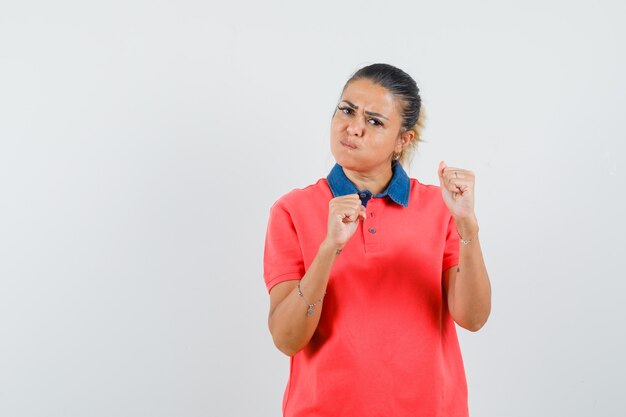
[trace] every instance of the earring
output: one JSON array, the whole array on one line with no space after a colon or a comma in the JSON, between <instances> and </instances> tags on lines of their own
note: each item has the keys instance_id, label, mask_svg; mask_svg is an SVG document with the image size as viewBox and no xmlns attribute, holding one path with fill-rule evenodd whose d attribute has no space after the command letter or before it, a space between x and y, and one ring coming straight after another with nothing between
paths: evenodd
<instances>
[{"instance_id":1,"label":"earring","mask_svg":"<svg viewBox=\"0 0 626 417\"><path fill-rule=\"evenodd\" d=\"M402 154L402 152L397 152L399 153L394 152L393 155L393 160L399 160Z\"/></svg>"}]
</instances>

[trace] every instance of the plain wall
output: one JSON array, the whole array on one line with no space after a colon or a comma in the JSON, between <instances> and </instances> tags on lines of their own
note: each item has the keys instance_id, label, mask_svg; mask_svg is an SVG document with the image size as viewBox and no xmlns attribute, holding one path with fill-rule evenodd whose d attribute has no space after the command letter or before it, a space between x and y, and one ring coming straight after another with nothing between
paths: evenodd
<instances>
[{"instance_id":1,"label":"plain wall","mask_svg":"<svg viewBox=\"0 0 626 417\"><path fill-rule=\"evenodd\" d=\"M267 326L268 296L262 278L263 243L270 205L282 194L325 177L334 162L329 149L329 119L346 79L362 65L383 61L403 68L418 81L428 117L425 137L411 165L410 176L435 185L438 161L476 171L476 206L483 249L493 288L493 313L487 325L476 334L459 329L473 416L625 416L625 278L620 261L626 248L625 148L626 72L626 7L623 1L337 2L67 1L2 1L0 10L0 416L279 416L290 361L274 347Z\"/></svg>"}]
</instances>

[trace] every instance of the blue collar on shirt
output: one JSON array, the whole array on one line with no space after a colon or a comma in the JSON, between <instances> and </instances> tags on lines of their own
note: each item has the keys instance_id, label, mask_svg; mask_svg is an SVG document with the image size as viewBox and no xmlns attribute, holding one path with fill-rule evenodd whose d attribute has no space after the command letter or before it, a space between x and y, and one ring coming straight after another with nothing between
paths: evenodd
<instances>
[{"instance_id":1,"label":"blue collar on shirt","mask_svg":"<svg viewBox=\"0 0 626 417\"><path fill-rule=\"evenodd\" d=\"M368 190L358 190L354 184L350 181L339 164L335 164L327 177L328 183L334 197L358 193L363 205L366 206L370 198L375 197L383 197L387 196L396 203L407 208L408 204L410 191L410 180L400 163L394 163L392 167L392 177L386 189L380 194L374 195Z\"/></svg>"}]
</instances>

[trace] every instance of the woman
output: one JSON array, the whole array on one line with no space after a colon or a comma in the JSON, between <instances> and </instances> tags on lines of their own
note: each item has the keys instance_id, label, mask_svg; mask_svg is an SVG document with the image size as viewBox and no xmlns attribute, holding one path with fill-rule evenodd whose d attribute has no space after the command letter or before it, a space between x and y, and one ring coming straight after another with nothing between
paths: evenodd
<instances>
[{"instance_id":1,"label":"woman","mask_svg":"<svg viewBox=\"0 0 626 417\"><path fill-rule=\"evenodd\" d=\"M283 402L284 416L468 416L467 389L462 359L456 334L455 323L473 332L484 326L490 312L491 289L478 238L478 224L474 211L474 173L439 163L440 186L425 185L407 176L401 165L418 142L422 122L421 101L415 81L403 71L388 64L375 64L360 69L347 81L331 122L331 150L337 163L326 178L282 196L271 208L264 257L264 278L270 294L269 328L277 348L291 357L291 371Z\"/></svg>"}]
</instances>

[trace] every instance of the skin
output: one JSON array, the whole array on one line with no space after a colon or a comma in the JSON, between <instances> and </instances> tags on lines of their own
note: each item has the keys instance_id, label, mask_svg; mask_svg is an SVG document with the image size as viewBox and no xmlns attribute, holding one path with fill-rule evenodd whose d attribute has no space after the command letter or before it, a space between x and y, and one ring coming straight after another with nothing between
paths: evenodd
<instances>
[{"instance_id":1,"label":"skin","mask_svg":"<svg viewBox=\"0 0 626 417\"><path fill-rule=\"evenodd\" d=\"M336 161L342 166L347 177L360 189L369 189L374 195L383 192L392 177L391 161L395 152L399 153L414 137L414 131L402 128L402 102L385 88L362 78L351 82L345 88L331 121L330 136L330 147ZM308 302L303 301L297 291L298 280L286 281L274 286L270 292L269 328L276 346L287 355L292 356L304 347L310 340L319 322L323 301L316 304L312 315L305 314L309 304L323 298L334 261L356 230L359 222L365 219L366 213L357 194L353 194L330 199L326 238L321 244L310 267L300 281L301 290ZM475 176L473 172L465 169L449 167L443 161L439 163L438 172L443 199L454 219L462 238L472 240L468 245L460 244L459 265L442 272L443 289L451 315L458 325L471 331L478 331L487 321L491 308L491 288L478 237L478 222L474 212L474 192Z\"/></svg>"}]
</instances>

